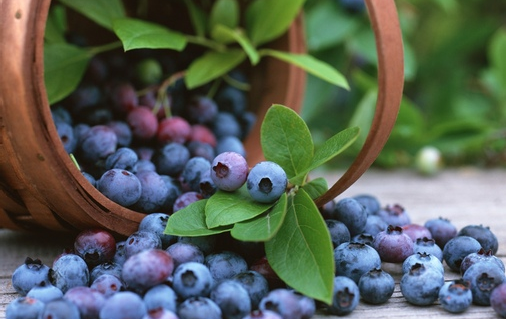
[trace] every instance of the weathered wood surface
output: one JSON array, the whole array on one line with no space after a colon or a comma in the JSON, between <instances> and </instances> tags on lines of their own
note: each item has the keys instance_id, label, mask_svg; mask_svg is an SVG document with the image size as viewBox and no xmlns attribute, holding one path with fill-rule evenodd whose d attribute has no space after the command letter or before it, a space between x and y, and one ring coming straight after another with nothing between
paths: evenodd
<instances>
[{"instance_id":1,"label":"weathered wood surface","mask_svg":"<svg viewBox=\"0 0 506 319\"><path fill-rule=\"evenodd\" d=\"M477 170L470 167L456 170L446 170L434 177L422 177L411 171L390 171L370 170L340 197L350 196L365 193L373 194L384 204L400 203L409 211L412 222L422 224L430 218L445 217L450 219L459 229L470 224L482 224L490 227L499 239L499 255L506 262L506 219L504 215L506 208L505 186L506 182L506 170ZM44 262L50 264L54 258L72 243L73 237L54 234L41 235L20 233L7 230L0 230L0 319L5 319L5 309L8 303L17 296L10 283L10 277L15 268L23 262L26 257L39 258ZM386 304L376 306L360 303L356 310L346 317L351 318L456 318L499 318L491 307L473 306L463 314L453 315L446 312L436 303L427 307L418 307L408 304L402 296L397 285L394 295ZM398 283L400 278L399 265L383 264L384 268L391 273ZM320 172L314 176L324 176L332 184L340 175L336 173ZM459 274L446 270L447 280L458 278ZM314 319L338 318L320 313Z\"/></svg>"}]
</instances>

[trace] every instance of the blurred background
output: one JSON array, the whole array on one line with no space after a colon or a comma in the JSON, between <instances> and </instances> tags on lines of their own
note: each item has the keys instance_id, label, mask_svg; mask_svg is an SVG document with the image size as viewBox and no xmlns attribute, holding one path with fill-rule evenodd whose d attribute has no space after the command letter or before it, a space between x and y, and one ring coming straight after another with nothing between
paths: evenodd
<instances>
[{"instance_id":1,"label":"blurred background","mask_svg":"<svg viewBox=\"0 0 506 319\"><path fill-rule=\"evenodd\" d=\"M373 166L384 168L417 167L427 165L421 170L431 174L432 166L441 163L447 167L469 165L484 167L506 167L506 1L456 0L396 0L403 35L405 55L405 83L403 100L395 127L387 144ZM351 87L348 92L308 75L307 88L302 115L313 134L317 144L346 127L355 126L361 127L362 134L352 147L330 164L333 168L348 165L358 152L366 136L374 112L377 88L377 63L374 38L363 0L307 0L305 7L305 19L308 53L333 65L347 77Z\"/></svg>"}]
</instances>

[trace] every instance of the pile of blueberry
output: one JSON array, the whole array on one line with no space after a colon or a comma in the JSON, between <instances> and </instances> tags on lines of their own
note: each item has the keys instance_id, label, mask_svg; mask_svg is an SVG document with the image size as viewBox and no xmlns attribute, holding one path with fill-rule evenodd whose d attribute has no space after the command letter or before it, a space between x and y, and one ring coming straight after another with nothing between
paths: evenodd
<instances>
[{"instance_id":1,"label":"pile of blueberry","mask_svg":"<svg viewBox=\"0 0 506 319\"><path fill-rule=\"evenodd\" d=\"M247 96L244 86L248 86L247 74L239 69L231 71L222 82L203 86L192 90L186 89L181 72L186 63L183 57L171 55L163 50L135 50L97 56L93 58L79 87L68 97L52 106L51 110L57 131L66 151L74 156L83 174L100 192L113 201L125 207L144 213L160 212L171 213L178 208L198 198L207 198L215 192L216 188L209 176L200 172L219 154L226 151L232 151L245 156L245 149L242 142L256 120L256 115L248 109Z\"/></svg>"},{"instance_id":2,"label":"pile of blueberry","mask_svg":"<svg viewBox=\"0 0 506 319\"><path fill-rule=\"evenodd\" d=\"M270 267L261 243L237 241L228 233L199 237L177 237L163 233L170 215L158 212L145 215L137 231L126 238L117 239L106 230L95 229L85 230L78 234L71 249L66 249L49 266L36 259L29 258L13 272L12 284L20 296L9 304L6 311L6 319L52 318L145 319L178 318L233 319L268 318L299 319L312 318L317 311L340 316L351 313L360 301L371 304L387 303L394 291L396 283L384 266L387 262L402 266L402 276L398 284L407 303L418 306L434 305L438 301L443 309L451 313L462 313L472 305L490 306L501 316L506 317L506 280L504 263L494 255L498 249L498 240L488 227L480 225L469 225L459 230L446 218L429 219L424 225L413 224L407 211L400 205L381 205L375 196L364 194L333 201L321 208L334 245L335 272L332 305L325 305L286 286ZM462 275L460 279L444 282L445 263L449 271Z\"/></svg>"}]
</instances>

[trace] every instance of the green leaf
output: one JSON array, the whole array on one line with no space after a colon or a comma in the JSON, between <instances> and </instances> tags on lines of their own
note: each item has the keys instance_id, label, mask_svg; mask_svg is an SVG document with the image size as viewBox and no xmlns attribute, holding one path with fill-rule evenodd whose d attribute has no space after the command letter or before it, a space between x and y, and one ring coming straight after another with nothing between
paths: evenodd
<instances>
[{"instance_id":1,"label":"green leaf","mask_svg":"<svg viewBox=\"0 0 506 319\"><path fill-rule=\"evenodd\" d=\"M301 68L307 72L328 82L343 88L349 90L349 85L345 77L337 70L327 63L306 54L289 53L270 49L264 49L259 51L261 56L267 55L297 66Z\"/></svg>"},{"instance_id":2,"label":"green leaf","mask_svg":"<svg viewBox=\"0 0 506 319\"><path fill-rule=\"evenodd\" d=\"M220 227L212 229L208 229L205 220L205 207L208 199L203 199L193 203L182 209L172 214L169 218L164 233L176 236L185 236L189 237L198 236L207 236L229 231L231 227Z\"/></svg>"},{"instance_id":3,"label":"green leaf","mask_svg":"<svg viewBox=\"0 0 506 319\"><path fill-rule=\"evenodd\" d=\"M181 51L184 49L187 43L185 36L179 32L173 31L161 25L137 19L129 18L116 19L113 25L115 33L122 42L125 51L144 48L153 49L171 49Z\"/></svg>"},{"instance_id":4,"label":"green leaf","mask_svg":"<svg viewBox=\"0 0 506 319\"><path fill-rule=\"evenodd\" d=\"M324 142L321 146L316 149L314 154L312 163L309 170L315 169L333 158L342 152L356 140L359 134L360 130L358 127L351 127L344 130L336 134Z\"/></svg>"},{"instance_id":5,"label":"green leaf","mask_svg":"<svg viewBox=\"0 0 506 319\"><path fill-rule=\"evenodd\" d=\"M209 25L209 29L211 30L217 25L223 25L231 29L235 29L238 25L239 19L239 5L236 0L217 0L214 4L211 10L210 14Z\"/></svg>"},{"instance_id":6,"label":"green leaf","mask_svg":"<svg viewBox=\"0 0 506 319\"><path fill-rule=\"evenodd\" d=\"M334 271L333 247L327 227L318 209L311 198L302 188L294 195L289 197L286 217L280 229L273 238L265 243L265 249L267 258L274 271L289 286L305 295L324 302L330 304L332 300Z\"/></svg>"},{"instance_id":7,"label":"green leaf","mask_svg":"<svg viewBox=\"0 0 506 319\"><path fill-rule=\"evenodd\" d=\"M197 36L204 37L206 33L207 20L207 16L205 12L197 6L195 5L194 1L190 0L185 0L185 3L188 9L190 16L191 21Z\"/></svg>"},{"instance_id":8,"label":"green leaf","mask_svg":"<svg viewBox=\"0 0 506 319\"><path fill-rule=\"evenodd\" d=\"M244 186L234 192L218 191L212 196L209 198L205 208L206 224L208 228L212 228L220 226L230 225L235 223L253 218L261 214L274 205L272 204L265 204L254 201L249 194L245 184Z\"/></svg>"},{"instance_id":9,"label":"green leaf","mask_svg":"<svg viewBox=\"0 0 506 319\"><path fill-rule=\"evenodd\" d=\"M91 1L87 0L60 0L60 2L69 7L82 14L103 27L112 30L113 20L120 18L125 17L125 11L123 4L121 0L95 0Z\"/></svg>"},{"instance_id":10,"label":"green leaf","mask_svg":"<svg viewBox=\"0 0 506 319\"><path fill-rule=\"evenodd\" d=\"M232 29L228 27L223 25L217 24L212 31L213 37L220 40L224 43L232 41L235 41L240 44L243 49L248 56L252 64L255 65L260 61L260 57L256 49L245 35L240 29Z\"/></svg>"},{"instance_id":11,"label":"green leaf","mask_svg":"<svg viewBox=\"0 0 506 319\"><path fill-rule=\"evenodd\" d=\"M304 0L278 0L274 1L270 0L256 0L251 3L246 10L246 26L248 35L256 47L277 38L286 32L291 24L303 7Z\"/></svg>"},{"instance_id":12,"label":"green leaf","mask_svg":"<svg viewBox=\"0 0 506 319\"><path fill-rule=\"evenodd\" d=\"M245 53L239 49L234 49L224 52L217 52L211 51L206 53L202 56L194 60L189 67L186 74L185 79L186 86L190 89L192 89L204 84L225 74L241 63L246 57Z\"/></svg>"},{"instance_id":13,"label":"green leaf","mask_svg":"<svg viewBox=\"0 0 506 319\"><path fill-rule=\"evenodd\" d=\"M494 35L489 46L488 53L489 59L491 63L493 72L495 73L497 79L499 79L503 87L506 86L506 62L505 58L506 54L506 29L499 29Z\"/></svg>"},{"instance_id":14,"label":"green leaf","mask_svg":"<svg viewBox=\"0 0 506 319\"><path fill-rule=\"evenodd\" d=\"M376 107L377 93L377 87L372 88L363 96L355 110L349 125L355 127L359 127L361 133L357 140L360 147L364 144L372 122L374 117Z\"/></svg>"},{"instance_id":15,"label":"green leaf","mask_svg":"<svg viewBox=\"0 0 506 319\"><path fill-rule=\"evenodd\" d=\"M285 192L273 207L266 212L252 219L236 223L231 231L231 235L236 239L243 241L254 241L254 242L270 240L277 232L281 226L286 215L287 201L287 196Z\"/></svg>"},{"instance_id":16,"label":"green leaf","mask_svg":"<svg viewBox=\"0 0 506 319\"><path fill-rule=\"evenodd\" d=\"M49 12L48 17L46 23L46 27L44 35L44 38L47 43L55 43L60 42L58 43L66 42L65 36L64 34L66 30L66 13L65 8L61 5L54 5Z\"/></svg>"},{"instance_id":17,"label":"green leaf","mask_svg":"<svg viewBox=\"0 0 506 319\"><path fill-rule=\"evenodd\" d=\"M328 189L328 184L325 178L320 177L310 181L302 186L300 187L302 188L307 192L311 199L315 199L324 194Z\"/></svg>"},{"instance_id":18,"label":"green leaf","mask_svg":"<svg viewBox=\"0 0 506 319\"><path fill-rule=\"evenodd\" d=\"M44 76L47 95L50 104L60 101L76 89L80 82L84 74L92 54L88 51L79 47L65 43L46 43L44 49Z\"/></svg>"},{"instance_id":19,"label":"green leaf","mask_svg":"<svg viewBox=\"0 0 506 319\"><path fill-rule=\"evenodd\" d=\"M312 160L314 147L311 135L309 129L303 119L294 110L282 105L277 104L270 107L266 114L261 127L261 144L264 155L267 160L275 162L282 167L285 171L289 180L296 185L302 184L304 178L294 181L290 180L297 176L302 172L307 172Z\"/></svg>"}]
</instances>

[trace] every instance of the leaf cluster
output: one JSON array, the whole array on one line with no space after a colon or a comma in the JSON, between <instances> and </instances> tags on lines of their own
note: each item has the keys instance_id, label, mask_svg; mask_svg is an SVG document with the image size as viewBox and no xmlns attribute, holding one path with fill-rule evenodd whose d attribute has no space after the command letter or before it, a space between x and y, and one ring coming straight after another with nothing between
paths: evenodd
<instances>
[{"instance_id":1,"label":"leaf cluster","mask_svg":"<svg viewBox=\"0 0 506 319\"><path fill-rule=\"evenodd\" d=\"M262 123L261 132L261 143L265 158L278 164L284 169L291 185L290 189L273 204L258 203L251 198L245 186L234 192L219 191L207 199L200 200L172 214L167 223L166 233L179 236L207 236L227 232L236 239L244 241L264 242L267 258L270 264L279 277L296 290L309 296L327 303L331 300L334 271L333 248L327 227L313 200L328 191L328 186L323 177L308 181L308 173L336 156L355 141L359 133L359 128L348 128L336 134L320 147L315 148L309 129L306 124L296 112L282 105L272 105L268 111Z\"/></svg>"},{"instance_id":2,"label":"leaf cluster","mask_svg":"<svg viewBox=\"0 0 506 319\"><path fill-rule=\"evenodd\" d=\"M45 81L50 104L61 100L75 89L82 77L87 64L94 55L122 46L124 51L139 49L168 49L184 53L190 44L200 46L205 49L202 55L196 58L183 73L186 86L190 89L196 88L219 78L243 63L249 62L250 66L255 66L265 57L272 57L297 66L319 78L341 87L348 88L348 83L341 73L330 65L307 54L268 49L265 45L284 34L302 10L304 0L259 0L249 1L243 10L238 0L216 0L208 7L200 6L196 1L184 0L192 25L193 33L188 33L142 18L128 16L121 0L58 0L64 7L55 5L49 14L45 37ZM66 29L65 7L71 8L115 35L120 41L97 47L83 48L67 43L64 36Z\"/></svg>"}]
</instances>

